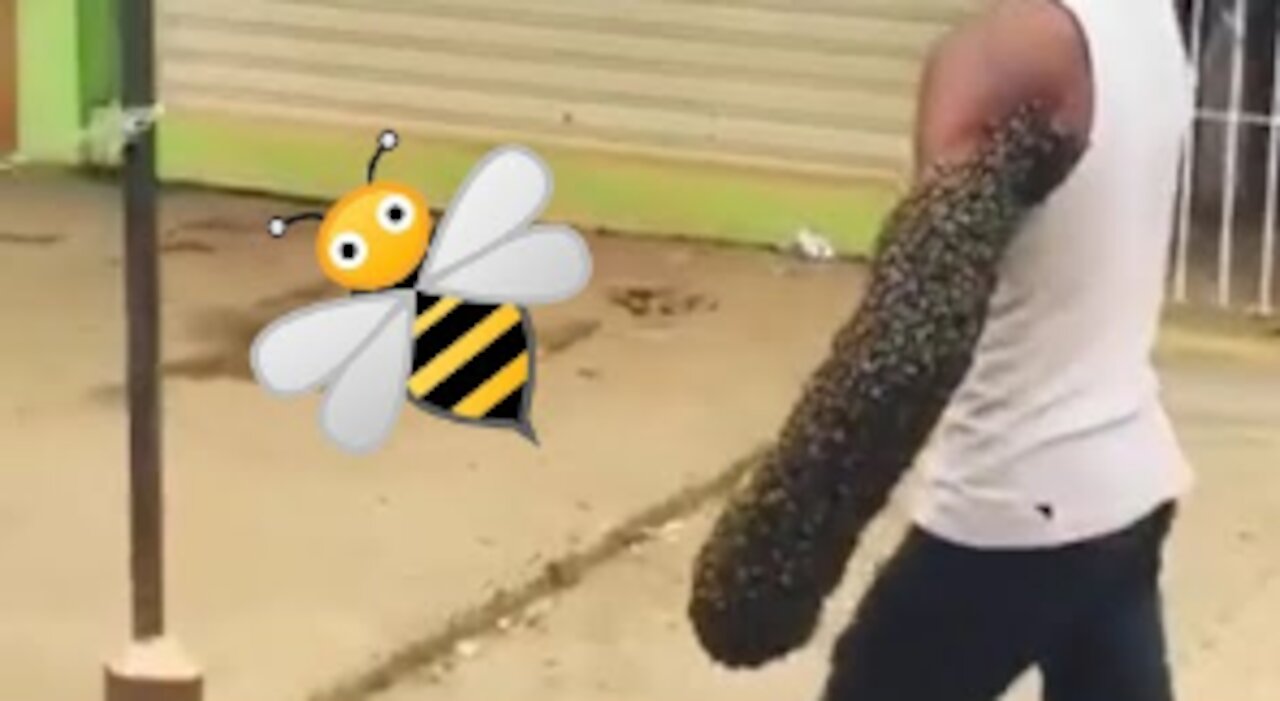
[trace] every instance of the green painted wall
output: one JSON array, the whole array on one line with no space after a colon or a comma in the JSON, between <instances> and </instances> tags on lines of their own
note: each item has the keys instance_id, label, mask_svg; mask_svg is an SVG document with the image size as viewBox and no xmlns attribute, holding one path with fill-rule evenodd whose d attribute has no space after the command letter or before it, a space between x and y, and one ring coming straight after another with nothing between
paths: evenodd
<instances>
[{"instance_id":1,"label":"green painted wall","mask_svg":"<svg viewBox=\"0 0 1280 701\"><path fill-rule=\"evenodd\" d=\"M78 34L80 38L78 49L78 79L80 99L78 114L82 124L88 123L95 108L108 105L119 98L119 67L118 63L119 47L116 9L118 0L78 0Z\"/></svg>"},{"instance_id":2,"label":"green painted wall","mask_svg":"<svg viewBox=\"0 0 1280 701\"><path fill-rule=\"evenodd\" d=\"M896 191L890 185L841 179L789 176L760 170L671 162L532 144L556 172L556 191L547 217L631 233L684 236L754 244L774 244L786 242L805 225L827 234L842 252L867 253ZM329 129L230 116L195 115L171 110L160 123L160 169L165 179L330 200L363 182L365 166L376 140L377 130ZM403 146L383 160L379 176L419 187L435 207L444 205L487 146L480 144L406 137Z\"/></svg>"},{"instance_id":3,"label":"green painted wall","mask_svg":"<svg viewBox=\"0 0 1280 701\"><path fill-rule=\"evenodd\" d=\"M76 163L79 157L80 109L78 10L78 0L19 0L17 8L18 20L18 139L20 154L31 160L67 164Z\"/></svg>"},{"instance_id":4,"label":"green painted wall","mask_svg":"<svg viewBox=\"0 0 1280 701\"><path fill-rule=\"evenodd\" d=\"M798 229L807 226L829 235L840 250L857 255L868 251L895 193L893 185L828 178L791 176L759 170L663 161L533 144L556 171L557 191L548 217L633 233L692 237L751 244L778 244L789 240ZM304 127L233 115L195 114L172 110L160 121L160 173L165 180L320 199L334 199L361 182L376 130ZM96 108L110 103L118 94L118 49L115 26L116 0L19 0L19 136L21 152L31 160L82 165L94 159L80 139ZM387 159L381 175L421 187L434 205L443 206L486 146L453 140L407 139L401 150Z\"/></svg>"}]
</instances>

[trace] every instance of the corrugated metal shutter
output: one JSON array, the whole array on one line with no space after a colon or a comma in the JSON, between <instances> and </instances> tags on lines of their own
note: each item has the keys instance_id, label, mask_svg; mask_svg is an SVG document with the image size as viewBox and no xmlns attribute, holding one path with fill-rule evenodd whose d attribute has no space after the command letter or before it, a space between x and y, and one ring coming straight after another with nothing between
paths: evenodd
<instances>
[{"instance_id":1,"label":"corrugated metal shutter","mask_svg":"<svg viewBox=\"0 0 1280 701\"><path fill-rule=\"evenodd\" d=\"M663 156L752 164L784 170L847 173L896 173L907 159L912 102L920 57L935 37L976 3L970 0L160 0L161 99L174 111L231 113L369 129L392 125L408 133L574 145Z\"/></svg>"}]
</instances>

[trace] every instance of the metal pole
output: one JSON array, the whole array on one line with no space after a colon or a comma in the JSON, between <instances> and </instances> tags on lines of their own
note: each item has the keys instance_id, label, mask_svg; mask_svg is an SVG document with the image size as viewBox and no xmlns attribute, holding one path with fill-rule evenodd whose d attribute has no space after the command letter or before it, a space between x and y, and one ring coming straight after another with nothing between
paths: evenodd
<instances>
[{"instance_id":1,"label":"metal pole","mask_svg":"<svg viewBox=\"0 0 1280 701\"><path fill-rule=\"evenodd\" d=\"M1177 232L1174 284L1175 302L1185 302L1187 298L1187 279L1192 203L1193 198L1196 138L1196 123L1192 124L1186 135L1182 164L1179 218ZM1193 0L1189 31L1192 78L1191 85L1193 105L1198 105L1202 50L1202 33L1206 0Z\"/></svg>"},{"instance_id":2,"label":"metal pole","mask_svg":"<svg viewBox=\"0 0 1280 701\"><path fill-rule=\"evenodd\" d=\"M164 635L163 534L159 366L158 263L156 236L155 130L146 124L126 142L124 157L124 203L127 333L127 371L129 422L130 490L130 525L133 635L138 641ZM120 6L120 44L122 48L123 104L125 112L150 110L155 102L153 46L153 8L151 0L125 0Z\"/></svg>"},{"instance_id":3,"label":"metal pole","mask_svg":"<svg viewBox=\"0 0 1280 701\"><path fill-rule=\"evenodd\" d=\"M1280 185L1280 126L1277 122L1280 117L1280 20L1275 25L1275 42L1273 48L1273 71L1272 104L1270 116L1264 223L1262 235L1261 267L1259 279L1259 312L1264 315L1270 315L1272 311L1276 229L1277 201L1277 189Z\"/></svg>"},{"instance_id":4,"label":"metal pole","mask_svg":"<svg viewBox=\"0 0 1280 701\"><path fill-rule=\"evenodd\" d=\"M1232 22L1233 44L1230 91L1229 121L1226 125L1227 133L1223 174L1223 193L1219 237L1218 284L1218 303L1224 307L1229 306L1231 297L1231 277L1233 257L1233 242L1238 174L1238 160L1241 104L1242 100L1244 57L1248 0L1237 0Z\"/></svg>"},{"instance_id":5,"label":"metal pole","mask_svg":"<svg viewBox=\"0 0 1280 701\"><path fill-rule=\"evenodd\" d=\"M130 484L129 496L132 603L132 641L118 660L105 666L105 701L201 701L203 694L203 675L175 641L165 637L160 376L159 278L157 247L157 206L154 62L154 21L152 0L121 0L118 7L124 115L123 192L125 253Z\"/></svg>"}]
</instances>

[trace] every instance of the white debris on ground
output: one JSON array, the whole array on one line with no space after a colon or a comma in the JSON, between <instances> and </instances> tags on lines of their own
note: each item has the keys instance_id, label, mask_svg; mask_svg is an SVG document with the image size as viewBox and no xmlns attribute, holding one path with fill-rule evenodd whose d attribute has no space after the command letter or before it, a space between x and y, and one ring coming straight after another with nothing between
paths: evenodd
<instances>
[{"instance_id":1,"label":"white debris on ground","mask_svg":"<svg viewBox=\"0 0 1280 701\"><path fill-rule=\"evenodd\" d=\"M658 529L658 537L666 542L675 542L677 537L684 527L683 521L679 519L675 519L666 523Z\"/></svg>"},{"instance_id":2,"label":"white debris on ground","mask_svg":"<svg viewBox=\"0 0 1280 701\"><path fill-rule=\"evenodd\" d=\"M788 249L790 253L804 260L813 261L827 261L836 258L836 251L829 238L805 226L798 231Z\"/></svg>"},{"instance_id":3,"label":"white debris on ground","mask_svg":"<svg viewBox=\"0 0 1280 701\"><path fill-rule=\"evenodd\" d=\"M25 155L19 152L14 152L6 155L0 156L0 172L11 171L27 163L28 159Z\"/></svg>"},{"instance_id":4,"label":"white debris on ground","mask_svg":"<svg viewBox=\"0 0 1280 701\"><path fill-rule=\"evenodd\" d=\"M656 526L644 529L641 538L636 544L638 546L648 541L675 542L684 525L682 520L675 519Z\"/></svg>"},{"instance_id":5,"label":"white debris on ground","mask_svg":"<svg viewBox=\"0 0 1280 701\"><path fill-rule=\"evenodd\" d=\"M464 640L457 643L454 651L459 658L464 659L470 659L475 657L480 651L480 644L474 640Z\"/></svg>"},{"instance_id":6,"label":"white debris on ground","mask_svg":"<svg viewBox=\"0 0 1280 701\"><path fill-rule=\"evenodd\" d=\"M551 611L553 607L553 601L549 598L544 598L531 603L520 615L521 623L528 627L536 627L540 625Z\"/></svg>"}]
</instances>

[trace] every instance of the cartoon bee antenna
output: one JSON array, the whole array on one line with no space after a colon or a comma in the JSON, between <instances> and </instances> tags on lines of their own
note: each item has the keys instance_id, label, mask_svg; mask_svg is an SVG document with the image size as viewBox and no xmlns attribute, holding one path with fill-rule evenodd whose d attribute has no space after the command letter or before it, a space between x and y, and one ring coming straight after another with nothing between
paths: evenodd
<instances>
[{"instance_id":1,"label":"cartoon bee antenna","mask_svg":"<svg viewBox=\"0 0 1280 701\"><path fill-rule=\"evenodd\" d=\"M398 134L394 131L389 129L383 131L379 136L377 149L371 158L368 166L367 175L367 184L374 181L378 164L383 154L393 150L398 146L399 142Z\"/></svg>"},{"instance_id":2,"label":"cartoon bee antenna","mask_svg":"<svg viewBox=\"0 0 1280 701\"><path fill-rule=\"evenodd\" d=\"M395 150L399 143L399 136L394 130L386 129L379 135L377 148L369 162L367 170L367 185L375 180L378 165L383 155L388 152ZM310 220L323 221L326 213L317 211L308 211L285 217L276 216L270 219L268 225L268 231L274 238L280 238L285 235L290 226L300 221Z\"/></svg>"}]
</instances>

